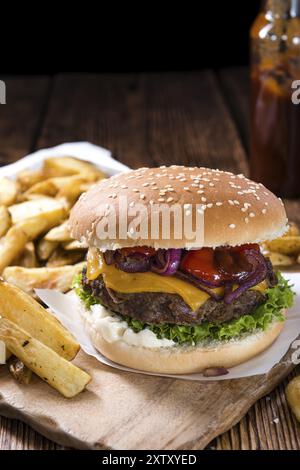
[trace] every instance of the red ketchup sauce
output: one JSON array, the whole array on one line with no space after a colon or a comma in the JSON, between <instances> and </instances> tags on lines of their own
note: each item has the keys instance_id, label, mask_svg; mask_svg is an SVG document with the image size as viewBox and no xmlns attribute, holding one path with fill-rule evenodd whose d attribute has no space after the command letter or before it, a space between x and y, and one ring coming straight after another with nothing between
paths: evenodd
<instances>
[{"instance_id":1,"label":"red ketchup sauce","mask_svg":"<svg viewBox=\"0 0 300 470\"><path fill-rule=\"evenodd\" d=\"M259 245L255 244L247 244L236 247L205 248L188 252L183 258L180 266L181 270L186 272L202 280L216 285L221 284L239 277L242 273L251 271L251 266L244 255L245 251L251 249L259 250Z\"/></svg>"}]
</instances>

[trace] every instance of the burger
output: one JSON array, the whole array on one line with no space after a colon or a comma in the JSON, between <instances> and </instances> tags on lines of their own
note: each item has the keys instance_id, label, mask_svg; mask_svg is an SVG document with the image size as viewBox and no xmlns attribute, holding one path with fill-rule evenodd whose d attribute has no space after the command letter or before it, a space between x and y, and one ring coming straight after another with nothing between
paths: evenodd
<instances>
[{"instance_id":1,"label":"burger","mask_svg":"<svg viewBox=\"0 0 300 470\"><path fill-rule=\"evenodd\" d=\"M109 359L124 366L156 373L186 374L201 372L218 375L260 353L272 344L283 329L287 310L293 303L293 292L285 279L274 270L270 261L261 251L260 243L283 235L287 228L287 218L282 202L261 184L257 184L244 176L202 167L165 166L157 168L143 168L116 175L97 184L80 198L71 212L69 224L72 237L88 245L87 265L74 282L74 289L79 297L85 326L96 348ZM169 223L164 225L162 206L170 214ZM193 230L188 233L183 227L189 220ZM196 235L192 241L190 233Z\"/></svg>"}]
</instances>

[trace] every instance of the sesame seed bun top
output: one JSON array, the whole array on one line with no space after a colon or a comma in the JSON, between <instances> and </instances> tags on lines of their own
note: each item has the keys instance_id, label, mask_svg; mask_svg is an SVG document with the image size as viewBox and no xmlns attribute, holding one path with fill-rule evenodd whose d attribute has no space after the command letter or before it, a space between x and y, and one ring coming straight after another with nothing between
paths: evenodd
<instances>
[{"instance_id":1,"label":"sesame seed bun top","mask_svg":"<svg viewBox=\"0 0 300 470\"><path fill-rule=\"evenodd\" d=\"M139 204L143 204L150 215L150 209L153 204L164 204L168 206L179 204L188 215L196 216L196 211L203 216L204 224L203 241L201 246L212 247L228 245L233 246L248 243L256 243L276 238L285 232L287 223L286 213L281 200L263 186L252 181L241 175L237 175L227 172L200 167L174 166L169 167L143 168L120 174L99 182L79 199L71 213L69 223L72 238L84 240L89 246L96 246L103 251L110 249L114 250L118 248L143 245L156 248L190 248L190 241L183 235L178 239L171 219L171 235L168 239L132 236L129 232L126 239L119 238L119 203L121 196L126 196L129 207L133 208ZM98 223L105 214L102 207L106 208L106 215L115 210L117 227L115 239L100 239L96 232Z\"/></svg>"}]
</instances>

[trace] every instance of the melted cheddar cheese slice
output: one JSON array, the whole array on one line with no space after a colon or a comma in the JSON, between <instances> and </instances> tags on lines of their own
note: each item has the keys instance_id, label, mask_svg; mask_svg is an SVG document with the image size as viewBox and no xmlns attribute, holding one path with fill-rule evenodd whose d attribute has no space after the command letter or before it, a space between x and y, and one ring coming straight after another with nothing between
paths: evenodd
<instances>
[{"instance_id":1,"label":"melted cheddar cheese slice","mask_svg":"<svg viewBox=\"0 0 300 470\"><path fill-rule=\"evenodd\" d=\"M96 249L90 249L88 254L87 271L87 279L93 280L102 275L106 286L111 289L123 293L161 292L180 295L189 307L194 311L201 307L209 298L209 294L202 291L191 284L171 276L162 276L152 272L140 273L127 273L118 269L113 265L107 265L102 256ZM264 291L268 286L263 282L252 288L254 290ZM223 288L217 288L213 291L218 294L223 294Z\"/></svg>"}]
</instances>

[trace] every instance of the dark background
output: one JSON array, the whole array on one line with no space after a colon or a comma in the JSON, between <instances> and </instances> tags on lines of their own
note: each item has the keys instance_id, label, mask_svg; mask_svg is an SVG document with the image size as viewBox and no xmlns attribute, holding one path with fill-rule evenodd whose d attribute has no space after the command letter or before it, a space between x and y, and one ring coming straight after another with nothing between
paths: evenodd
<instances>
[{"instance_id":1,"label":"dark background","mask_svg":"<svg viewBox=\"0 0 300 470\"><path fill-rule=\"evenodd\" d=\"M203 0L196 2L145 2L120 4L116 2L106 5L102 2L86 3L74 3L66 10L60 5L43 10L39 18L29 15L24 16L17 7L18 15L11 18L11 23L4 16L1 37L1 74L76 72L129 72L152 71L216 69L234 65L246 65L248 61L249 28L259 10L260 0Z\"/></svg>"}]
</instances>

